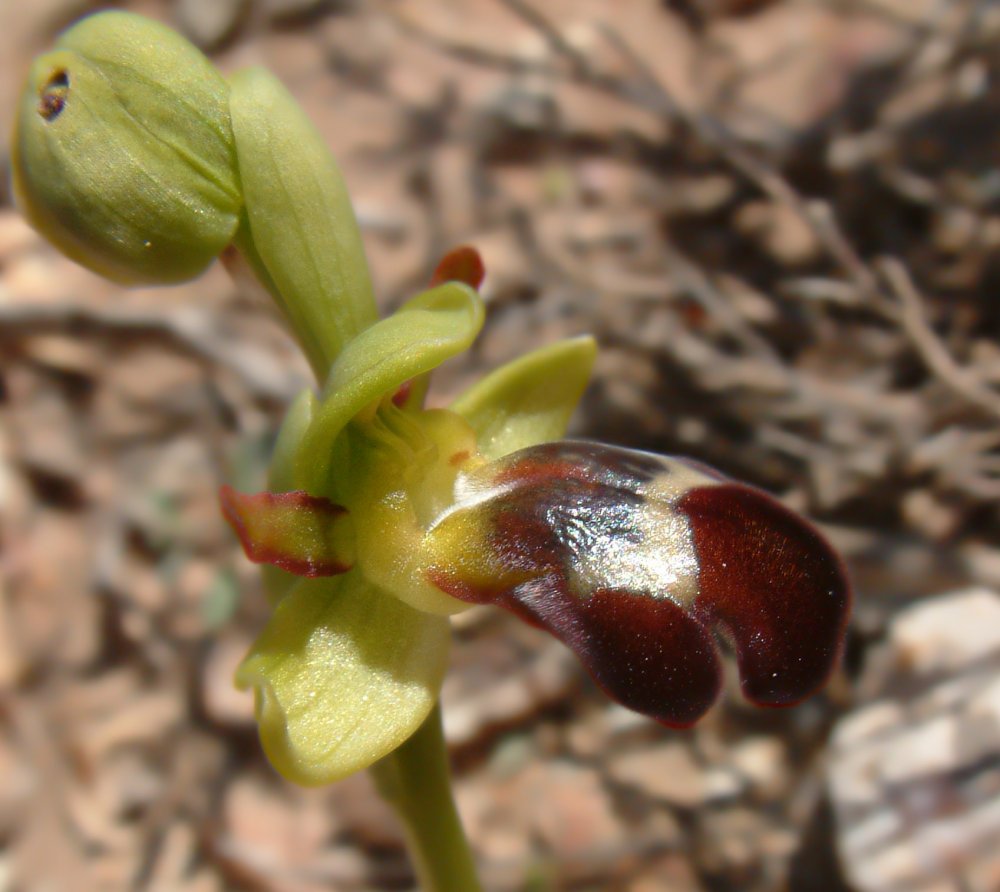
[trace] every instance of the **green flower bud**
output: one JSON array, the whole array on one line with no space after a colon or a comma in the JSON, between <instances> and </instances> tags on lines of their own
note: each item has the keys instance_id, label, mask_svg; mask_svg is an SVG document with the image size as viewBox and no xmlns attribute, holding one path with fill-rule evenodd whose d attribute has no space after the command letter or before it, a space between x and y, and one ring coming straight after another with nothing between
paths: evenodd
<instances>
[{"instance_id":1,"label":"green flower bud","mask_svg":"<svg viewBox=\"0 0 1000 892\"><path fill-rule=\"evenodd\" d=\"M242 205L228 107L228 88L224 79L197 49L169 28L129 13L109 12L88 16L63 34L54 51L35 61L20 103L13 149L13 180L16 200L31 223L69 257L108 278L126 284L179 282L198 275L234 237Z\"/></svg>"}]
</instances>

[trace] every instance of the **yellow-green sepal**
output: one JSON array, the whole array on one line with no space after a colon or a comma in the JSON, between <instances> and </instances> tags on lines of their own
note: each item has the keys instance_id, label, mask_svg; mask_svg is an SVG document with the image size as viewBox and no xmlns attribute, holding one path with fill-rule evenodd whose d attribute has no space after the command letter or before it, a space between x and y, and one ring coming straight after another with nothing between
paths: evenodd
<instances>
[{"instance_id":1,"label":"yellow-green sepal","mask_svg":"<svg viewBox=\"0 0 1000 892\"><path fill-rule=\"evenodd\" d=\"M470 346L484 323L484 305L476 291L463 283L449 282L422 293L403 305L394 315L384 319L362 332L347 345L332 368L312 424L302 440L294 466L294 487L315 493L328 492L330 468L334 463L335 441L348 422L364 409L393 394L407 381L419 377Z\"/></svg>"},{"instance_id":2,"label":"yellow-green sepal","mask_svg":"<svg viewBox=\"0 0 1000 892\"><path fill-rule=\"evenodd\" d=\"M70 258L112 280L127 284L179 282L197 275L225 248L236 231L242 201L237 182L225 80L198 49L169 28L129 12L104 12L85 18L62 35L55 50L39 58L32 67L20 101L12 152L13 187L17 202L31 223Z\"/></svg>"},{"instance_id":3,"label":"yellow-green sepal","mask_svg":"<svg viewBox=\"0 0 1000 892\"><path fill-rule=\"evenodd\" d=\"M596 355L596 342L589 335L561 341L535 351L506 364L483 378L454 401L450 408L465 419L476 432L480 454L491 459L498 458L516 450L563 437L570 419L587 385Z\"/></svg>"},{"instance_id":4,"label":"yellow-green sepal","mask_svg":"<svg viewBox=\"0 0 1000 892\"><path fill-rule=\"evenodd\" d=\"M369 272L355 215L340 170L316 129L279 80L260 68L234 74L230 81L230 114L246 211L246 231L241 230L239 244L255 267L261 264L266 272L265 283L272 287L314 369L323 377L347 341L376 321L377 313Z\"/></svg>"},{"instance_id":5,"label":"yellow-green sepal","mask_svg":"<svg viewBox=\"0 0 1000 892\"><path fill-rule=\"evenodd\" d=\"M448 620L420 612L369 585L354 571L338 578L304 580L278 604L268 624L237 671L237 686L254 689L261 742L272 764L287 779L307 786L329 783L369 766L398 747L419 727L435 703L447 665L450 636Z\"/></svg>"}]
</instances>

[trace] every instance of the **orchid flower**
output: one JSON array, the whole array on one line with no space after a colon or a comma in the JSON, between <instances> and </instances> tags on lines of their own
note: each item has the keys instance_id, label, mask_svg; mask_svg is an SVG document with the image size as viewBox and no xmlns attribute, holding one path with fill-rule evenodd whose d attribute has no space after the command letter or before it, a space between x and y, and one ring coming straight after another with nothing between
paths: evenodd
<instances>
[{"instance_id":1,"label":"orchid flower","mask_svg":"<svg viewBox=\"0 0 1000 892\"><path fill-rule=\"evenodd\" d=\"M249 495L223 490L224 510L250 558L304 578L297 584L281 586L275 615L237 674L240 684L255 687L263 743L278 770L303 783L326 782L366 766L407 739L434 704L446 663L448 616L478 604L495 604L564 641L610 697L670 727L686 727L702 716L718 695L721 673L713 631L733 643L746 697L761 705L790 706L822 686L838 653L850 597L846 576L835 554L815 528L760 490L731 481L697 462L586 442L559 440L587 381L596 346L589 337L557 343L496 370L444 410L422 406L429 369L469 343L482 323L479 255L465 247L445 257L436 278L454 278L349 342L330 375L337 384L320 410L305 402L291 419L280 449L294 449L290 490Z\"/></svg>"},{"instance_id":2,"label":"orchid flower","mask_svg":"<svg viewBox=\"0 0 1000 892\"><path fill-rule=\"evenodd\" d=\"M552 344L493 371L446 408L426 408L431 371L472 344L484 322L483 265L474 248L458 248L443 259L428 288L387 318L379 319L353 210L336 164L294 100L269 73L253 69L225 79L179 34L138 16L111 11L84 18L33 64L20 104L13 148L14 194L29 220L71 258L120 283L174 282L195 276L220 254L252 271L281 308L319 382L293 402L278 436L266 491L248 496L224 486L221 506L251 560L262 563L273 614L236 674L239 686L254 689L262 745L280 773L302 784L321 784L396 759L395 797L428 888L470 891L478 885L450 800L441 734L426 733L448 663L449 616L478 605L495 605L550 633L572 648L598 685L619 702L669 727L687 727L705 713L720 691L719 637L734 650L745 695L759 705L791 706L823 685L840 651L851 597L842 562L816 529L770 496L693 461L561 438L587 383L597 346L589 336Z\"/></svg>"}]
</instances>

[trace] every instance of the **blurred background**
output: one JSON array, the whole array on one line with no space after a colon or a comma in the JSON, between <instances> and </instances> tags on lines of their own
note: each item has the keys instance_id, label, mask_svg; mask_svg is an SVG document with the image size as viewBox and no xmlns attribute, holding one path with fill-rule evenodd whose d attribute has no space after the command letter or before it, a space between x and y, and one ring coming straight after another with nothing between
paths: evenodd
<instances>
[{"instance_id":1,"label":"blurred background","mask_svg":"<svg viewBox=\"0 0 1000 892\"><path fill-rule=\"evenodd\" d=\"M1000 871L1000 5L984 0L374 0L139 0L126 6L175 25L227 71L263 63L285 80L338 155L354 198L384 310L420 289L446 248L470 242L486 257L487 326L473 351L437 374L433 401L443 404L482 371L557 337L593 331L603 350L573 432L659 452L689 454L770 490L819 521L846 556L859 594L844 663L826 692L792 711L754 711L733 686L696 730L671 732L609 704L561 645L493 611L463 614L443 696L460 806L489 890L997 892ZM0 890L310 891L412 889L398 828L363 774L325 790L297 790L275 776L258 749L250 696L232 690L231 673L267 615L257 577L223 524L214 497L221 481L256 490L281 411L309 376L273 312L217 269L182 288L122 292L58 257L11 208L8 140L14 102L30 59L91 5L80 0L0 0L0 570Z\"/></svg>"}]
</instances>

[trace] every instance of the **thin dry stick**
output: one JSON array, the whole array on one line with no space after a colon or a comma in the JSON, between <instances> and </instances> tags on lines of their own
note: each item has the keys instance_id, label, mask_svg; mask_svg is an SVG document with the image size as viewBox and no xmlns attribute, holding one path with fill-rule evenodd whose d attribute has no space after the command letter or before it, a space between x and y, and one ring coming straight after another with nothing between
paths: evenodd
<instances>
[{"instance_id":1,"label":"thin dry stick","mask_svg":"<svg viewBox=\"0 0 1000 892\"><path fill-rule=\"evenodd\" d=\"M923 308L923 300L916 288L905 266L896 258L885 258L878 263L885 279L898 299L901 311L898 315L899 324L927 366L944 385L967 402L1000 418L1000 394L983 386L974 373L958 364L926 320Z\"/></svg>"}]
</instances>

